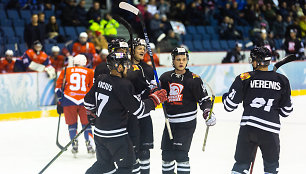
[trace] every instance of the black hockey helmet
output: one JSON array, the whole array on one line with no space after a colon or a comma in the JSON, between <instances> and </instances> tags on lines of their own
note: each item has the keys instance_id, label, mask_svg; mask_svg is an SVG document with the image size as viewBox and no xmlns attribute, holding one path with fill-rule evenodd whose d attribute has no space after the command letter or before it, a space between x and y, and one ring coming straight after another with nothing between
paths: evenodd
<instances>
[{"instance_id":1,"label":"black hockey helmet","mask_svg":"<svg viewBox=\"0 0 306 174\"><path fill-rule=\"evenodd\" d=\"M125 67L128 68L130 68L131 64L130 59L129 61L128 55L124 53L113 52L109 54L106 59L107 66L109 70L111 70L116 69L117 71L117 68L120 64Z\"/></svg>"},{"instance_id":2,"label":"black hockey helmet","mask_svg":"<svg viewBox=\"0 0 306 174\"><path fill-rule=\"evenodd\" d=\"M128 53L128 49L129 47L125 39L121 38L117 38L112 40L111 40L109 44L108 45L108 49L109 53L116 52L118 49L123 48L121 49L126 49Z\"/></svg>"},{"instance_id":3,"label":"black hockey helmet","mask_svg":"<svg viewBox=\"0 0 306 174\"><path fill-rule=\"evenodd\" d=\"M186 55L188 61L189 59L189 55L187 50L183 47L176 47L176 48L172 50L171 54L172 58L173 61L177 55Z\"/></svg>"},{"instance_id":4,"label":"black hockey helmet","mask_svg":"<svg viewBox=\"0 0 306 174\"><path fill-rule=\"evenodd\" d=\"M271 60L271 51L267 48L263 46L261 47L256 47L251 50L250 55L250 63L253 63L251 62L255 61L257 62L257 66L268 66L270 64Z\"/></svg>"}]
</instances>

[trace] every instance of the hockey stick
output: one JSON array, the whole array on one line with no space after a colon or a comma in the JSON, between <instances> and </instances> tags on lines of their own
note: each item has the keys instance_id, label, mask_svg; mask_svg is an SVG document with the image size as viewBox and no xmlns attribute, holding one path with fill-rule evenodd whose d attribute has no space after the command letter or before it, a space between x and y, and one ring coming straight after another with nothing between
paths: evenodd
<instances>
[{"instance_id":1,"label":"hockey stick","mask_svg":"<svg viewBox=\"0 0 306 174\"><path fill-rule=\"evenodd\" d=\"M273 71L277 71L277 69L281 66L285 64L293 61L298 60L296 56L293 54L291 54L285 57L281 60L276 63L275 64L273 70Z\"/></svg>"},{"instance_id":2,"label":"hockey stick","mask_svg":"<svg viewBox=\"0 0 306 174\"><path fill-rule=\"evenodd\" d=\"M131 50L134 50L133 47L132 40L133 42L133 31L131 25L124 19L118 15L114 15L113 18L119 22L121 24L128 30L130 38L130 44L131 42L130 46ZM132 51L130 53L132 58L134 57L134 52Z\"/></svg>"},{"instance_id":3,"label":"hockey stick","mask_svg":"<svg viewBox=\"0 0 306 174\"><path fill-rule=\"evenodd\" d=\"M291 54L285 57L281 60L276 63L275 64L273 68L273 71L276 72L278 68L287 63L297 60L297 57L293 54ZM257 146L255 151L254 158L254 159L251 164L250 171L250 173L248 174L252 174L253 173L253 169L256 157L258 147Z\"/></svg>"},{"instance_id":4,"label":"hockey stick","mask_svg":"<svg viewBox=\"0 0 306 174\"><path fill-rule=\"evenodd\" d=\"M153 57L152 51L149 44L149 40L147 32L145 25L143 21L143 17L140 11L135 7L125 2L120 2L119 5L120 8L133 13L140 18L140 20L142 27L144 33L145 39L149 53L153 68L154 74L157 84L157 85L160 90L160 85L159 80L156 69ZM170 140L174 139L173 138L173 137L170 125L168 115L167 117L166 109L164 104L162 104L162 106L165 118L165 121L169 136Z\"/></svg>"},{"instance_id":5,"label":"hockey stick","mask_svg":"<svg viewBox=\"0 0 306 174\"><path fill-rule=\"evenodd\" d=\"M213 108L215 101L215 97L214 93L212 89L208 84L209 83L204 82L208 87L210 90L212 94L211 106L211 110L210 108L208 119L210 119L212 114ZM207 126L206 129L204 140L202 148L203 153L205 150L206 143L207 139L210 126Z\"/></svg>"},{"instance_id":6,"label":"hockey stick","mask_svg":"<svg viewBox=\"0 0 306 174\"><path fill-rule=\"evenodd\" d=\"M63 146L63 148L45 167L38 173L41 174L55 161L63 152L67 150L67 148L71 145L73 141L77 139L90 125L92 123L90 122L74 137L64 148Z\"/></svg>"},{"instance_id":7,"label":"hockey stick","mask_svg":"<svg viewBox=\"0 0 306 174\"><path fill-rule=\"evenodd\" d=\"M59 114L58 124L57 131L56 140L56 144L61 150L65 148L60 144L58 139L59 135L60 122L61 118L61 114ZM65 86L66 80L65 81L66 75L66 71L67 67L65 67L63 82L63 86L61 90L62 90L61 98L63 99Z\"/></svg>"}]
</instances>

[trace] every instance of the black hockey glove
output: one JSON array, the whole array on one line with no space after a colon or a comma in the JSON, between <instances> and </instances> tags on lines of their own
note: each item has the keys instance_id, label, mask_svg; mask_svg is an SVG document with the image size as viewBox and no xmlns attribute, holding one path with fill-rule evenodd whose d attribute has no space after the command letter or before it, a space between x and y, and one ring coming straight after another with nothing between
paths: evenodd
<instances>
[{"instance_id":1,"label":"black hockey glove","mask_svg":"<svg viewBox=\"0 0 306 174\"><path fill-rule=\"evenodd\" d=\"M87 118L91 125L94 126L95 126L96 119L96 115L91 112L92 111L87 111Z\"/></svg>"},{"instance_id":2,"label":"black hockey glove","mask_svg":"<svg viewBox=\"0 0 306 174\"><path fill-rule=\"evenodd\" d=\"M60 102L57 102L57 106L56 110L57 108L57 113L60 114L64 113L63 112L63 105L62 107Z\"/></svg>"}]
</instances>

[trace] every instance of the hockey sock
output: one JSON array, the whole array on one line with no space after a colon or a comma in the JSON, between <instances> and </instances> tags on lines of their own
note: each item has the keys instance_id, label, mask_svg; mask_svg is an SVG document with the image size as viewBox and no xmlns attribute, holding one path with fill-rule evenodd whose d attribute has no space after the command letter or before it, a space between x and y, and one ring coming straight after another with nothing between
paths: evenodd
<instances>
[{"instance_id":1,"label":"hockey sock","mask_svg":"<svg viewBox=\"0 0 306 174\"><path fill-rule=\"evenodd\" d=\"M88 126L88 127L84 132L84 137L86 141L89 141L89 133L92 134L91 125ZM83 125L82 123L82 128L83 128L87 125Z\"/></svg>"},{"instance_id":2,"label":"hockey sock","mask_svg":"<svg viewBox=\"0 0 306 174\"><path fill-rule=\"evenodd\" d=\"M177 162L177 174L190 174L190 166L189 161L185 161L187 162Z\"/></svg>"},{"instance_id":3,"label":"hockey sock","mask_svg":"<svg viewBox=\"0 0 306 174\"><path fill-rule=\"evenodd\" d=\"M71 141L76 135L77 133L77 123L70 125L68 125L68 128Z\"/></svg>"},{"instance_id":4,"label":"hockey sock","mask_svg":"<svg viewBox=\"0 0 306 174\"><path fill-rule=\"evenodd\" d=\"M143 150L139 151L139 157L140 161L139 162L140 164L140 168L141 174L149 174L150 172L150 151L148 150Z\"/></svg>"},{"instance_id":5,"label":"hockey sock","mask_svg":"<svg viewBox=\"0 0 306 174\"><path fill-rule=\"evenodd\" d=\"M165 174L173 174L174 172L175 166L175 162L173 161L162 161L162 173Z\"/></svg>"},{"instance_id":6,"label":"hockey sock","mask_svg":"<svg viewBox=\"0 0 306 174\"><path fill-rule=\"evenodd\" d=\"M136 163L132 165L134 166L133 167L132 174L140 174L140 168L139 159L136 159Z\"/></svg>"}]
</instances>

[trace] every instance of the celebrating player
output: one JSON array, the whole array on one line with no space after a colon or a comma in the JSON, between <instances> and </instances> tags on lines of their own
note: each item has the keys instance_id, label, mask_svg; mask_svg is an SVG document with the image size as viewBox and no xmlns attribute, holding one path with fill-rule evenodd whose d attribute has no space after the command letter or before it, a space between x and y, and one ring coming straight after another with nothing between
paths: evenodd
<instances>
[{"instance_id":1,"label":"celebrating player","mask_svg":"<svg viewBox=\"0 0 306 174\"><path fill-rule=\"evenodd\" d=\"M68 128L70 137L72 139L74 138L77 132L77 118L78 114L83 127L88 123L86 111L83 104L85 94L89 91L93 84L93 77L94 73L92 69L85 68L87 60L85 56L81 54L79 54L73 58L74 67L69 67L61 72L56 84L56 88L55 90L60 100L64 112L66 124L68 124ZM92 134L90 127L85 130L84 135L88 152L92 154L95 152L89 141L89 134ZM75 154L78 152L78 142L76 139L72 144L72 153ZM61 89L64 84L63 92Z\"/></svg>"},{"instance_id":2,"label":"celebrating player","mask_svg":"<svg viewBox=\"0 0 306 174\"><path fill-rule=\"evenodd\" d=\"M258 47L251 50L250 57L251 55L250 62L253 67L253 71L240 74L235 80L231 86L228 92L223 95L222 100L226 111L230 112L237 108L239 103L243 102L244 111L242 117L240 125L241 125L236 146L235 158L236 162L233 167L232 174L239 174L248 173L251 163L255 157L257 146L261 150L264 163L264 173L278 174L280 145L279 137L280 127L280 120L279 116L287 117L293 110L290 97L291 97L291 91L289 81L285 76L273 71L268 71L268 66L271 60L271 53L266 47Z\"/></svg>"},{"instance_id":3,"label":"celebrating player","mask_svg":"<svg viewBox=\"0 0 306 174\"><path fill-rule=\"evenodd\" d=\"M174 70L166 72L160 76L161 87L167 90L168 94L168 99L166 103L166 109L174 139L170 141L168 132L166 128L164 130L162 140L162 170L163 174L174 174L175 160L177 163L177 174L190 174L190 169L189 158L188 154L196 126L197 102L199 103L200 108L203 112L203 116L206 121L206 126L212 126L216 124L216 119L213 115L209 120L208 116L211 106L211 101L200 77L190 71L186 68L189 58L187 50L181 47L176 47L171 53Z\"/></svg>"},{"instance_id":4,"label":"celebrating player","mask_svg":"<svg viewBox=\"0 0 306 174\"><path fill-rule=\"evenodd\" d=\"M148 99L142 101L136 96L134 96L134 88L130 81L124 78L130 65L130 62L126 54L113 52L107 56L107 65L110 70L110 74L103 74L98 77L90 91L86 94L84 103L87 110L91 113L88 119L95 123L94 133L97 150L97 161L87 170L86 174L101 173L109 173L128 174L132 173L133 165L136 161L132 143L128 135L127 128L128 115L132 114L132 117L142 117L143 113L147 113L154 108L160 103L166 101L166 90L159 90L150 95ZM117 170L114 164L115 162L117 166ZM95 120L95 115L97 116Z\"/></svg>"}]
</instances>

